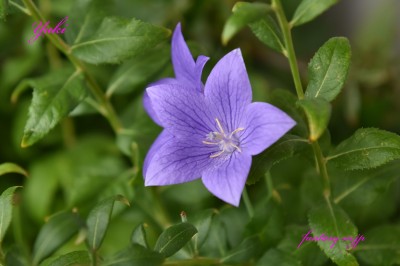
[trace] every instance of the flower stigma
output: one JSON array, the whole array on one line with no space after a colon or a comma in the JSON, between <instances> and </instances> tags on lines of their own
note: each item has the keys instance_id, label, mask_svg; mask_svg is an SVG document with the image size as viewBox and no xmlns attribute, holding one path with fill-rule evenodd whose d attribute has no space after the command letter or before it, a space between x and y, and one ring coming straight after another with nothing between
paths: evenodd
<instances>
[{"instance_id":1,"label":"flower stigma","mask_svg":"<svg viewBox=\"0 0 400 266\"><path fill-rule=\"evenodd\" d=\"M239 140L235 133L237 133L244 130L244 128L238 128L228 134L224 131L222 126L218 118L215 118L219 130L218 132L214 131L209 133L206 136L206 140L202 142L204 143L202 144L211 145L217 145L220 151L216 153L211 154L209 158L215 158L223 154L230 154L234 152L236 150L240 152L241 152L241 148L239 146Z\"/></svg>"}]
</instances>

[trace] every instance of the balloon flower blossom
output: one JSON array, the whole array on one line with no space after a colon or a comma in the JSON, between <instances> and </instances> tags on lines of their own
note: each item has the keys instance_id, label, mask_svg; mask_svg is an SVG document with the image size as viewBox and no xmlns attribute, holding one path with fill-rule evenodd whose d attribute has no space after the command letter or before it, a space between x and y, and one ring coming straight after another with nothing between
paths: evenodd
<instances>
[{"instance_id":1,"label":"balloon flower blossom","mask_svg":"<svg viewBox=\"0 0 400 266\"><path fill-rule=\"evenodd\" d=\"M201 178L207 189L218 198L237 207L252 163L252 156L259 154L274 143L295 125L293 119L279 109L269 104L260 102L252 102L252 90L240 49L233 50L222 58L214 67L204 86L201 81L202 70L208 58L200 55L195 62L182 36L180 24L178 24L174 32L172 40L172 60L176 78L163 79L150 85L146 90L144 97L144 107L153 120L161 126L163 130L150 149L145 160L143 172L146 186L158 186L182 183Z\"/></svg>"}]
</instances>

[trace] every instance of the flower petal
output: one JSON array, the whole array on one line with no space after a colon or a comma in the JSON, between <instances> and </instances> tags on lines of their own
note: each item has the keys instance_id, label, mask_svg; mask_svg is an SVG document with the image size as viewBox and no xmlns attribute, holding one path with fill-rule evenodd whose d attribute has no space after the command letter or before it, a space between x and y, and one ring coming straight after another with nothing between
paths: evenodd
<instances>
[{"instance_id":1,"label":"flower petal","mask_svg":"<svg viewBox=\"0 0 400 266\"><path fill-rule=\"evenodd\" d=\"M205 64L208 60L208 58L204 56L200 56L195 63L192 55L186 43L182 34L181 28L181 24L179 22L174 31L172 39L172 58L173 66L175 74L177 80L189 87L197 89L198 91L202 91L203 85L201 82L201 75L203 68Z\"/></svg>"},{"instance_id":2,"label":"flower petal","mask_svg":"<svg viewBox=\"0 0 400 266\"><path fill-rule=\"evenodd\" d=\"M202 143L200 139L192 138L180 138L172 137L162 144L160 143L154 148L154 152L150 156L148 165L144 171L145 186L166 185L175 184L192 181L200 177L202 172L207 168L213 165L213 161L210 157L210 148Z\"/></svg>"},{"instance_id":3,"label":"flower petal","mask_svg":"<svg viewBox=\"0 0 400 266\"><path fill-rule=\"evenodd\" d=\"M224 201L238 207L240 200L241 194L244 188L245 184L250 168L252 159L250 155L246 154L240 154L234 153L230 158L223 163L217 167L211 168L203 173L202 180L207 189L217 197Z\"/></svg>"},{"instance_id":4,"label":"flower petal","mask_svg":"<svg viewBox=\"0 0 400 266\"><path fill-rule=\"evenodd\" d=\"M167 85L160 85L151 87L146 90L150 99L152 107L164 128L176 136L199 137L204 139L214 126L214 122L210 113L205 103L203 94L196 91L191 91L180 85L175 85L169 84Z\"/></svg>"},{"instance_id":5,"label":"flower petal","mask_svg":"<svg viewBox=\"0 0 400 266\"><path fill-rule=\"evenodd\" d=\"M281 110L274 106L266 103L254 102L247 106L245 118L242 123L245 129L239 138L241 142L240 145L245 153L253 155L257 155L274 143L290 130L296 124L294 120Z\"/></svg>"},{"instance_id":6,"label":"flower petal","mask_svg":"<svg viewBox=\"0 0 400 266\"><path fill-rule=\"evenodd\" d=\"M174 137L170 134L167 131L163 130L154 142L147 153L147 154L144 161L143 168L143 176L146 176L147 170L151 161L156 153L165 145L173 139Z\"/></svg>"},{"instance_id":7,"label":"flower petal","mask_svg":"<svg viewBox=\"0 0 400 266\"><path fill-rule=\"evenodd\" d=\"M206 101L210 107L214 110L215 115L225 126L227 131L231 132L239 127L239 124L243 116L246 106L251 103L252 95L251 87L240 49L236 49L225 56L219 61L213 69L208 78L205 87L205 92Z\"/></svg>"}]
</instances>

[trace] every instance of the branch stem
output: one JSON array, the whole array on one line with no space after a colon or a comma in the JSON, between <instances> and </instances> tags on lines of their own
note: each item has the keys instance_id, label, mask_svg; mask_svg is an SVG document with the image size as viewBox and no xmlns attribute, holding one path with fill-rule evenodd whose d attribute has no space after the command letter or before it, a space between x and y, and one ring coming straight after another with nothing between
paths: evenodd
<instances>
[{"instance_id":1,"label":"branch stem","mask_svg":"<svg viewBox=\"0 0 400 266\"><path fill-rule=\"evenodd\" d=\"M293 78L294 83L298 98L303 100L304 94L300 77L296 56L293 44L291 32L291 27L287 20L280 0L272 0L272 6L275 11L281 29L283 34L285 46L288 54L285 54L289 61L291 71Z\"/></svg>"},{"instance_id":2,"label":"branch stem","mask_svg":"<svg viewBox=\"0 0 400 266\"><path fill-rule=\"evenodd\" d=\"M291 25L288 21L286 17L280 0L272 0L272 6L279 22L280 27L282 31L285 45L287 50L287 56L290 66L298 98L303 100L304 96L304 93L301 81L295 52L292 38L291 33ZM331 193L330 181L326 165L326 160L324 157L319 144L318 141L311 142L314 153L318 167L319 173L323 180L324 189L323 194L326 198L329 198Z\"/></svg>"},{"instance_id":3,"label":"branch stem","mask_svg":"<svg viewBox=\"0 0 400 266\"><path fill-rule=\"evenodd\" d=\"M254 209L251 203L247 190L246 186L245 189L243 191L243 200L245 204L246 208L247 211L250 218L251 219L254 215Z\"/></svg>"}]
</instances>

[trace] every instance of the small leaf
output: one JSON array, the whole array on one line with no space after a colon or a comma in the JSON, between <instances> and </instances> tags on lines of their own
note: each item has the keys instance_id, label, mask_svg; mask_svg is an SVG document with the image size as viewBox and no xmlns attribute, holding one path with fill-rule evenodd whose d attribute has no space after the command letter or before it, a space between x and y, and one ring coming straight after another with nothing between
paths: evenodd
<instances>
[{"instance_id":1,"label":"small leaf","mask_svg":"<svg viewBox=\"0 0 400 266\"><path fill-rule=\"evenodd\" d=\"M144 224L139 224L132 233L131 238L131 243L140 245L146 248L148 248L146 233L145 229Z\"/></svg>"},{"instance_id":2,"label":"small leaf","mask_svg":"<svg viewBox=\"0 0 400 266\"><path fill-rule=\"evenodd\" d=\"M51 262L48 266L75 266L77 265L82 266L86 266L90 265L90 259L89 255L87 251L74 251L61 256L60 256Z\"/></svg>"},{"instance_id":3,"label":"small leaf","mask_svg":"<svg viewBox=\"0 0 400 266\"><path fill-rule=\"evenodd\" d=\"M97 31L89 40L74 44L71 48L72 53L80 59L93 64L110 63L118 63L130 57L145 53L151 48L152 48L166 39L170 34L169 30L146 23L140 21L136 19L127 20L122 18L112 17L104 18Z\"/></svg>"},{"instance_id":4,"label":"small leaf","mask_svg":"<svg viewBox=\"0 0 400 266\"><path fill-rule=\"evenodd\" d=\"M261 42L278 52L284 53L285 49L284 44L283 46L282 40L281 33L279 28L275 21L269 16L266 17L266 18L258 20L258 21L250 23L249 26L250 27L252 31Z\"/></svg>"},{"instance_id":5,"label":"small leaf","mask_svg":"<svg viewBox=\"0 0 400 266\"><path fill-rule=\"evenodd\" d=\"M400 225L381 225L370 230L365 233L364 241L360 241L359 244L355 250L357 256L367 265L400 265Z\"/></svg>"},{"instance_id":6,"label":"small leaf","mask_svg":"<svg viewBox=\"0 0 400 266\"><path fill-rule=\"evenodd\" d=\"M8 0L0 0L0 19L4 19L5 20L8 13Z\"/></svg>"},{"instance_id":7,"label":"small leaf","mask_svg":"<svg viewBox=\"0 0 400 266\"><path fill-rule=\"evenodd\" d=\"M16 164L12 163L2 163L4 164L0 164L0 176L9 173L17 173L21 174L25 176L28 176L28 173L21 167Z\"/></svg>"},{"instance_id":8,"label":"small leaf","mask_svg":"<svg viewBox=\"0 0 400 266\"><path fill-rule=\"evenodd\" d=\"M7 189L1 194L0 199L0 243L3 241L4 237L9 226L11 222L12 218L13 199L14 195L16 189L20 187L16 186L15 186Z\"/></svg>"},{"instance_id":9,"label":"small leaf","mask_svg":"<svg viewBox=\"0 0 400 266\"><path fill-rule=\"evenodd\" d=\"M373 128L358 129L354 135L340 143L333 153L328 156L326 160L345 170L352 170L372 168L377 167L395 159L400 159L400 136L390 132Z\"/></svg>"},{"instance_id":10,"label":"small leaf","mask_svg":"<svg viewBox=\"0 0 400 266\"><path fill-rule=\"evenodd\" d=\"M150 52L137 56L121 65L114 74L111 78L106 93L107 97L109 97L113 94L125 94L137 90L140 86L150 82L153 78L169 61L169 50L170 50L168 46L162 46L164 47L155 49Z\"/></svg>"},{"instance_id":11,"label":"small leaf","mask_svg":"<svg viewBox=\"0 0 400 266\"><path fill-rule=\"evenodd\" d=\"M127 199L122 196L118 195L104 200L97 204L91 211L88 216L87 221L87 241L89 246L91 250L98 250L101 245L105 235L110 221L113 208L115 201L119 201L129 206Z\"/></svg>"},{"instance_id":12,"label":"small leaf","mask_svg":"<svg viewBox=\"0 0 400 266\"><path fill-rule=\"evenodd\" d=\"M248 24L259 20L269 14L272 10L271 6L267 4L261 3L257 3L237 2L233 8L233 14L229 18L225 24L222 34L222 43L227 44L230 39L241 29Z\"/></svg>"},{"instance_id":13,"label":"small leaf","mask_svg":"<svg viewBox=\"0 0 400 266\"><path fill-rule=\"evenodd\" d=\"M118 253L104 263L104 266L130 266L134 265L147 266L157 266L162 265L164 260L164 256L157 252L147 249L140 245L134 243L134 245Z\"/></svg>"},{"instance_id":14,"label":"small leaf","mask_svg":"<svg viewBox=\"0 0 400 266\"><path fill-rule=\"evenodd\" d=\"M51 217L50 218L47 223L43 225L37 237L33 247L33 264L37 265L39 262L50 255L74 236L82 226L81 221L76 213L65 211L66 212L61 212Z\"/></svg>"},{"instance_id":15,"label":"small leaf","mask_svg":"<svg viewBox=\"0 0 400 266\"><path fill-rule=\"evenodd\" d=\"M332 6L338 2L338 0L302 0L302 1L298 7L295 12L292 21L289 23L294 26L298 26L305 23L310 21L324 12Z\"/></svg>"},{"instance_id":16,"label":"small leaf","mask_svg":"<svg viewBox=\"0 0 400 266\"><path fill-rule=\"evenodd\" d=\"M296 259L291 255L293 254L288 253L275 249L270 249L269 251L265 253L257 263L256 266L274 265L285 266L301 266L301 263Z\"/></svg>"},{"instance_id":17,"label":"small leaf","mask_svg":"<svg viewBox=\"0 0 400 266\"><path fill-rule=\"evenodd\" d=\"M260 154L254 157L247 182L248 185L254 184L263 177L265 173L269 171L274 165L288 158L292 157L296 154L302 151L310 145L307 144L308 140L292 135L285 135L276 143Z\"/></svg>"},{"instance_id":18,"label":"small leaf","mask_svg":"<svg viewBox=\"0 0 400 266\"><path fill-rule=\"evenodd\" d=\"M319 49L310 62L308 66L309 81L305 95L308 98L322 98L330 102L339 94L345 82L349 68L351 56L351 50L349 42L345 37L336 37L330 39Z\"/></svg>"},{"instance_id":19,"label":"small leaf","mask_svg":"<svg viewBox=\"0 0 400 266\"><path fill-rule=\"evenodd\" d=\"M317 98L313 99L303 99L298 101L297 103L304 111L307 117L310 133L309 139L312 141L318 140L320 136L324 133L325 129L327 128L331 113L331 106L328 102L321 98Z\"/></svg>"},{"instance_id":20,"label":"small leaf","mask_svg":"<svg viewBox=\"0 0 400 266\"><path fill-rule=\"evenodd\" d=\"M222 264L223 263L242 263L247 262L249 261L259 253L261 243L259 238L257 237L259 236L251 236L253 237L246 238L240 245L233 249L225 256L221 259Z\"/></svg>"},{"instance_id":21,"label":"small leaf","mask_svg":"<svg viewBox=\"0 0 400 266\"><path fill-rule=\"evenodd\" d=\"M32 103L29 109L28 120L25 126L24 134L21 146L26 147L32 145L46 135L50 130L56 126L61 119L67 116L69 112L73 110L86 96L86 90L83 81L83 74L79 71L72 72L70 69L63 69L40 78L25 80L26 84L34 88ZM17 87L16 91L20 91Z\"/></svg>"},{"instance_id":22,"label":"small leaf","mask_svg":"<svg viewBox=\"0 0 400 266\"><path fill-rule=\"evenodd\" d=\"M347 214L339 207L331 203L328 198L323 204L311 210L308 215L310 228L314 237L318 237L323 234L332 238L332 241L318 241L317 244L333 262L340 266L357 266L358 264L355 258L347 249L347 243L341 240L345 237L353 237L357 236L357 229L353 224ZM299 243L300 247L305 241Z\"/></svg>"},{"instance_id":23,"label":"small leaf","mask_svg":"<svg viewBox=\"0 0 400 266\"><path fill-rule=\"evenodd\" d=\"M181 249L197 232L197 230L192 224L184 222L186 223L179 223L181 224L174 225L166 229L159 237L156 243L154 250L159 252L167 257L171 256Z\"/></svg>"}]
</instances>

